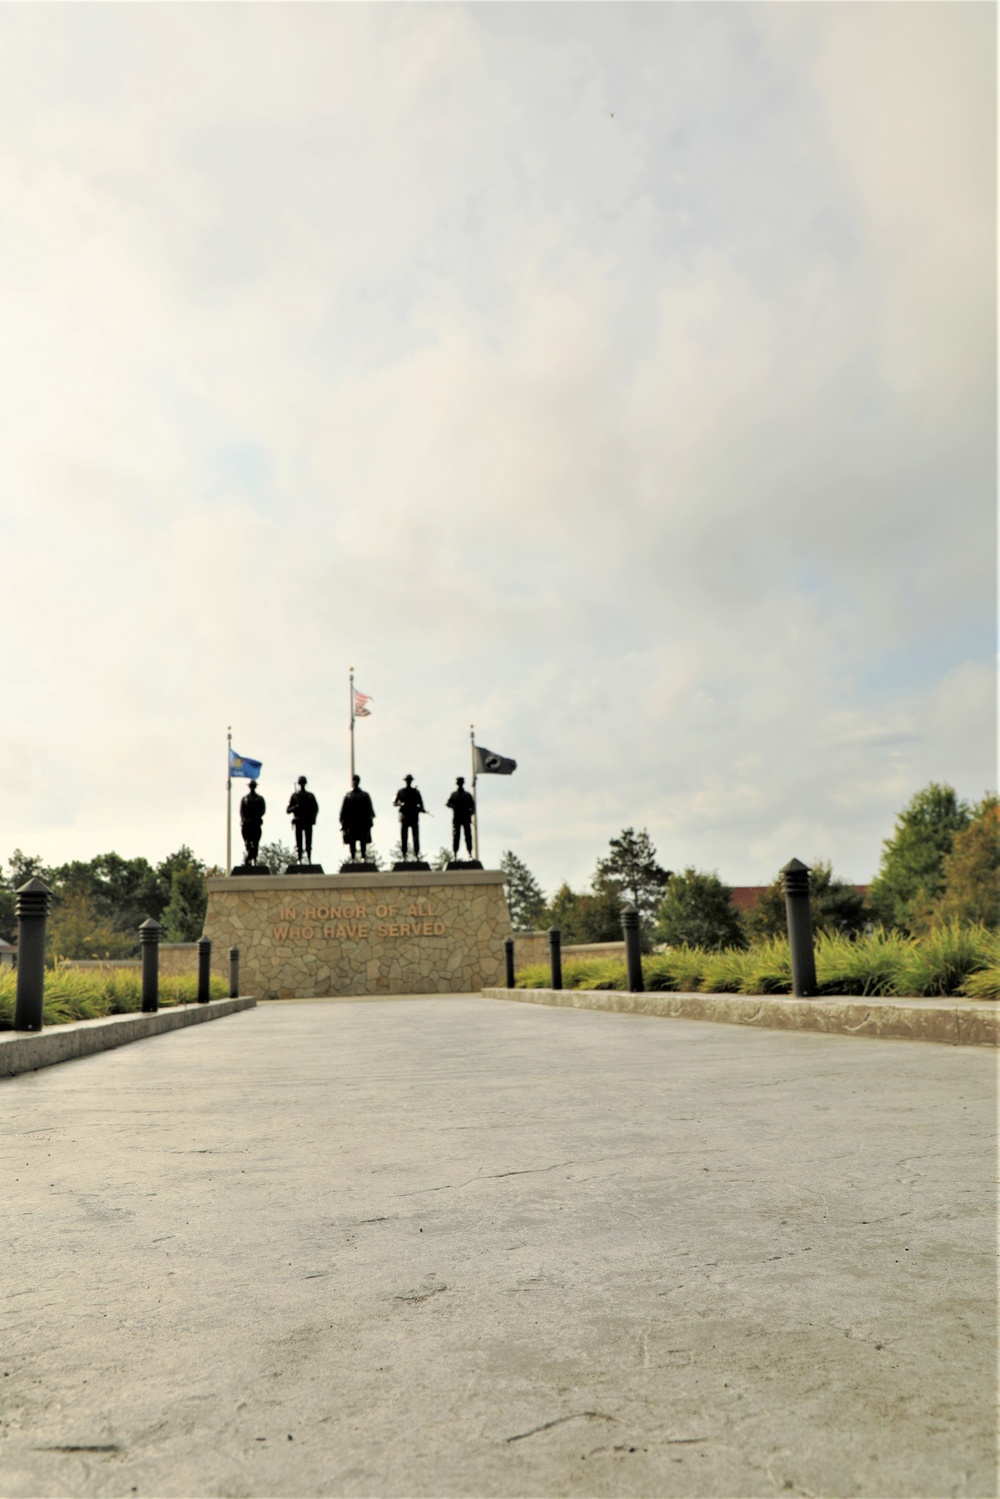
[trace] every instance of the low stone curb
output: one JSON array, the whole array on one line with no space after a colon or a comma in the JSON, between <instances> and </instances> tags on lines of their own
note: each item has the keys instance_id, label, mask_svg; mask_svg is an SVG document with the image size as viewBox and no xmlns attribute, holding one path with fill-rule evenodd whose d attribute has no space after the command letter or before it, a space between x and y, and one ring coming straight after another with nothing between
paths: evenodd
<instances>
[{"instance_id":1,"label":"low stone curb","mask_svg":"<svg viewBox=\"0 0 1000 1499\"><path fill-rule=\"evenodd\" d=\"M776 1029L924 1041L955 1045L997 1046L1000 1042L1000 1002L942 998L904 999L829 996L813 998L665 992L635 993L620 991L484 988L481 992L491 998L609 1012L682 1018Z\"/></svg>"},{"instance_id":2,"label":"low stone curb","mask_svg":"<svg viewBox=\"0 0 1000 1499\"><path fill-rule=\"evenodd\" d=\"M248 996L166 1007L154 1013L132 1013L105 1017L50 1027L40 1032L0 1031L0 1079L115 1048L142 1039L187 1026L220 1018L256 1006L256 997Z\"/></svg>"}]
</instances>

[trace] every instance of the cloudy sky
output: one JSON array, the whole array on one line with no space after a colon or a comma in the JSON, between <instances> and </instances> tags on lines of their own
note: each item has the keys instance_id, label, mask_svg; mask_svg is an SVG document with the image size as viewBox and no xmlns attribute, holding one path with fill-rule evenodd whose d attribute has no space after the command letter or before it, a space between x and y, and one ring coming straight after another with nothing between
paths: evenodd
<instances>
[{"instance_id":1,"label":"cloudy sky","mask_svg":"<svg viewBox=\"0 0 1000 1499\"><path fill-rule=\"evenodd\" d=\"M15 5L0 7L0 581L6 644L0 682L0 860L17 846L55 862L109 850L160 858L185 841L209 862L225 860L225 742L264 761L265 837L290 836L284 809L295 776L307 774L321 804L315 855L331 869L341 856L335 813L347 782L347 669L374 701L358 732L359 769L375 801L382 852L394 839L390 800L408 770L437 814L424 838L435 849L449 829L443 800L468 763L468 734L520 763L515 777L481 782L482 855L489 865L513 847L551 890L562 878L584 885L608 839L627 824L648 828L667 867L714 868L733 883L765 882L789 856L830 858L843 878L867 881L899 806L931 778L974 798L995 783L995 9L987 4Z\"/></svg>"}]
</instances>

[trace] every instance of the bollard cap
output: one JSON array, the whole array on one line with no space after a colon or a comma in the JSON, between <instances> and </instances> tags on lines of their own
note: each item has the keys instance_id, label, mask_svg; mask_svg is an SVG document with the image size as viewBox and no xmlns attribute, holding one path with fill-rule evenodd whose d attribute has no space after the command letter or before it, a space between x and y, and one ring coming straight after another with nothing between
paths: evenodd
<instances>
[{"instance_id":1,"label":"bollard cap","mask_svg":"<svg viewBox=\"0 0 1000 1499\"><path fill-rule=\"evenodd\" d=\"M553 927L548 930L547 935L550 942L554 939L559 939L561 936L561 930L557 927Z\"/></svg>"},{"instance_id":2,"label":"bollard cap","mask_svg":"<svg viewBox=\"0 0 1000 1499\"><path fill-rule=\"evenodd\" d=\"M782 868L781 872L785 893L797 895L809 892L810 880L810 868L797 858L793 858Z\"/></svg>"},{"instance_id":3,"label":"bollard cap","mask_svg":"<svg viewBox=\"0 0 1000 1499\"><path fill-rule=\"evenodd\" d=\"M211 947L211 940L207 936L203 936L198 939L197 946L201 949Z\"/></svg>"},{"instance_id":4,"label":"bollard cap","mask_svg":"<svg viewBox=\"0 0 1000 1499\"><path fill-rule=\"evenodd\" d=\"M147 917L145 921L139 925L139 930L141 939L146 942L158 940L161 932L160 924L150 917Z\"/></svg>"},{"instance_id":5,"label":"bollard cap","mask_svg":"<svg viewBox=\"0 0 1000 1499\"><path fill-rule=\"evenodd\" d=\"M52 892L46 884L36 876L24 883L15 893L15 913L17 917L43 917L47 915Z\"/></svg>"},{"instance_id":6,"label":"bollard cap","mask_svg":"<svg viewBox=\"0 0 1000 1499\"><path fill-rule=\"evenodd\" d=\"M632 903L628 903L623 908L622 915L623 925L627 928L637 927L639 923L639 915L637 907Z\"/></svg>"}]
</instances>

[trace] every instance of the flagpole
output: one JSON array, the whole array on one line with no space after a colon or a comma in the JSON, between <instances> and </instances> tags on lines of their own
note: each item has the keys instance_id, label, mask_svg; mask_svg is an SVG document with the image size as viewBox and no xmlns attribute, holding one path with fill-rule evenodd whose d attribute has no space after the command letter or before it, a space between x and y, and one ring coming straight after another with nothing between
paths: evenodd
<instances>
[{"instance_id":1,"label":"flagpole","mask_svg":"<svg viewBox=\"0 0 1000 1499\"><path fill-rule=\"evenodd\" d=\"M474 733L474 725L470 725L471 762L472 766L472 792L474 804L473 823L473 856L475 860L479 861L478 830L477 783L476 770L477 766Z\"/></svg>"},{"instance_id":2,"label":"flagpole","mask_svg":"<svg viewBox=\"0 0 1000 1499\"><path fill-rule=\"evenodd\" d=\"M226 842L226 873L228 877L231 873L232 805L231 790L231 726L227 726L227 819Z\"/></svg>"},{"instance_id":3,"label":"flagpole","mask_svg":"<svg viewBox=\"0 0 1000 1499\"><path fill-rule=\"evenodd\" d=\"M355 714L354 709L355 703L353 667L351 666L349 680L350 708L350 779L352 787L355 773L355 741L354 737L355 725Z\"/></svg>"}]
</instances>

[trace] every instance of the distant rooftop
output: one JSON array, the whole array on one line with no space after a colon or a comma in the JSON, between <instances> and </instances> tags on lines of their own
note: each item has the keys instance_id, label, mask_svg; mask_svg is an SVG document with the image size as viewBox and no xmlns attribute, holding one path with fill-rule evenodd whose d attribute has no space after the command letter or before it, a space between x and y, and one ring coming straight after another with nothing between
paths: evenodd
<instances>
[{"instance_id":1,"label":"distant rooftop","mask_svg":"<svg viewBox=\"0 0 1000 1499\"><path fill-rule=\"evenodd\" d=\"M733 904L742 912L748 912L753 909L768 888L768 886L752 886L750 887L733 887L731 898ZM853 885L854 890L867 897L868 885Z\"/></svg>"}]
</instances>

